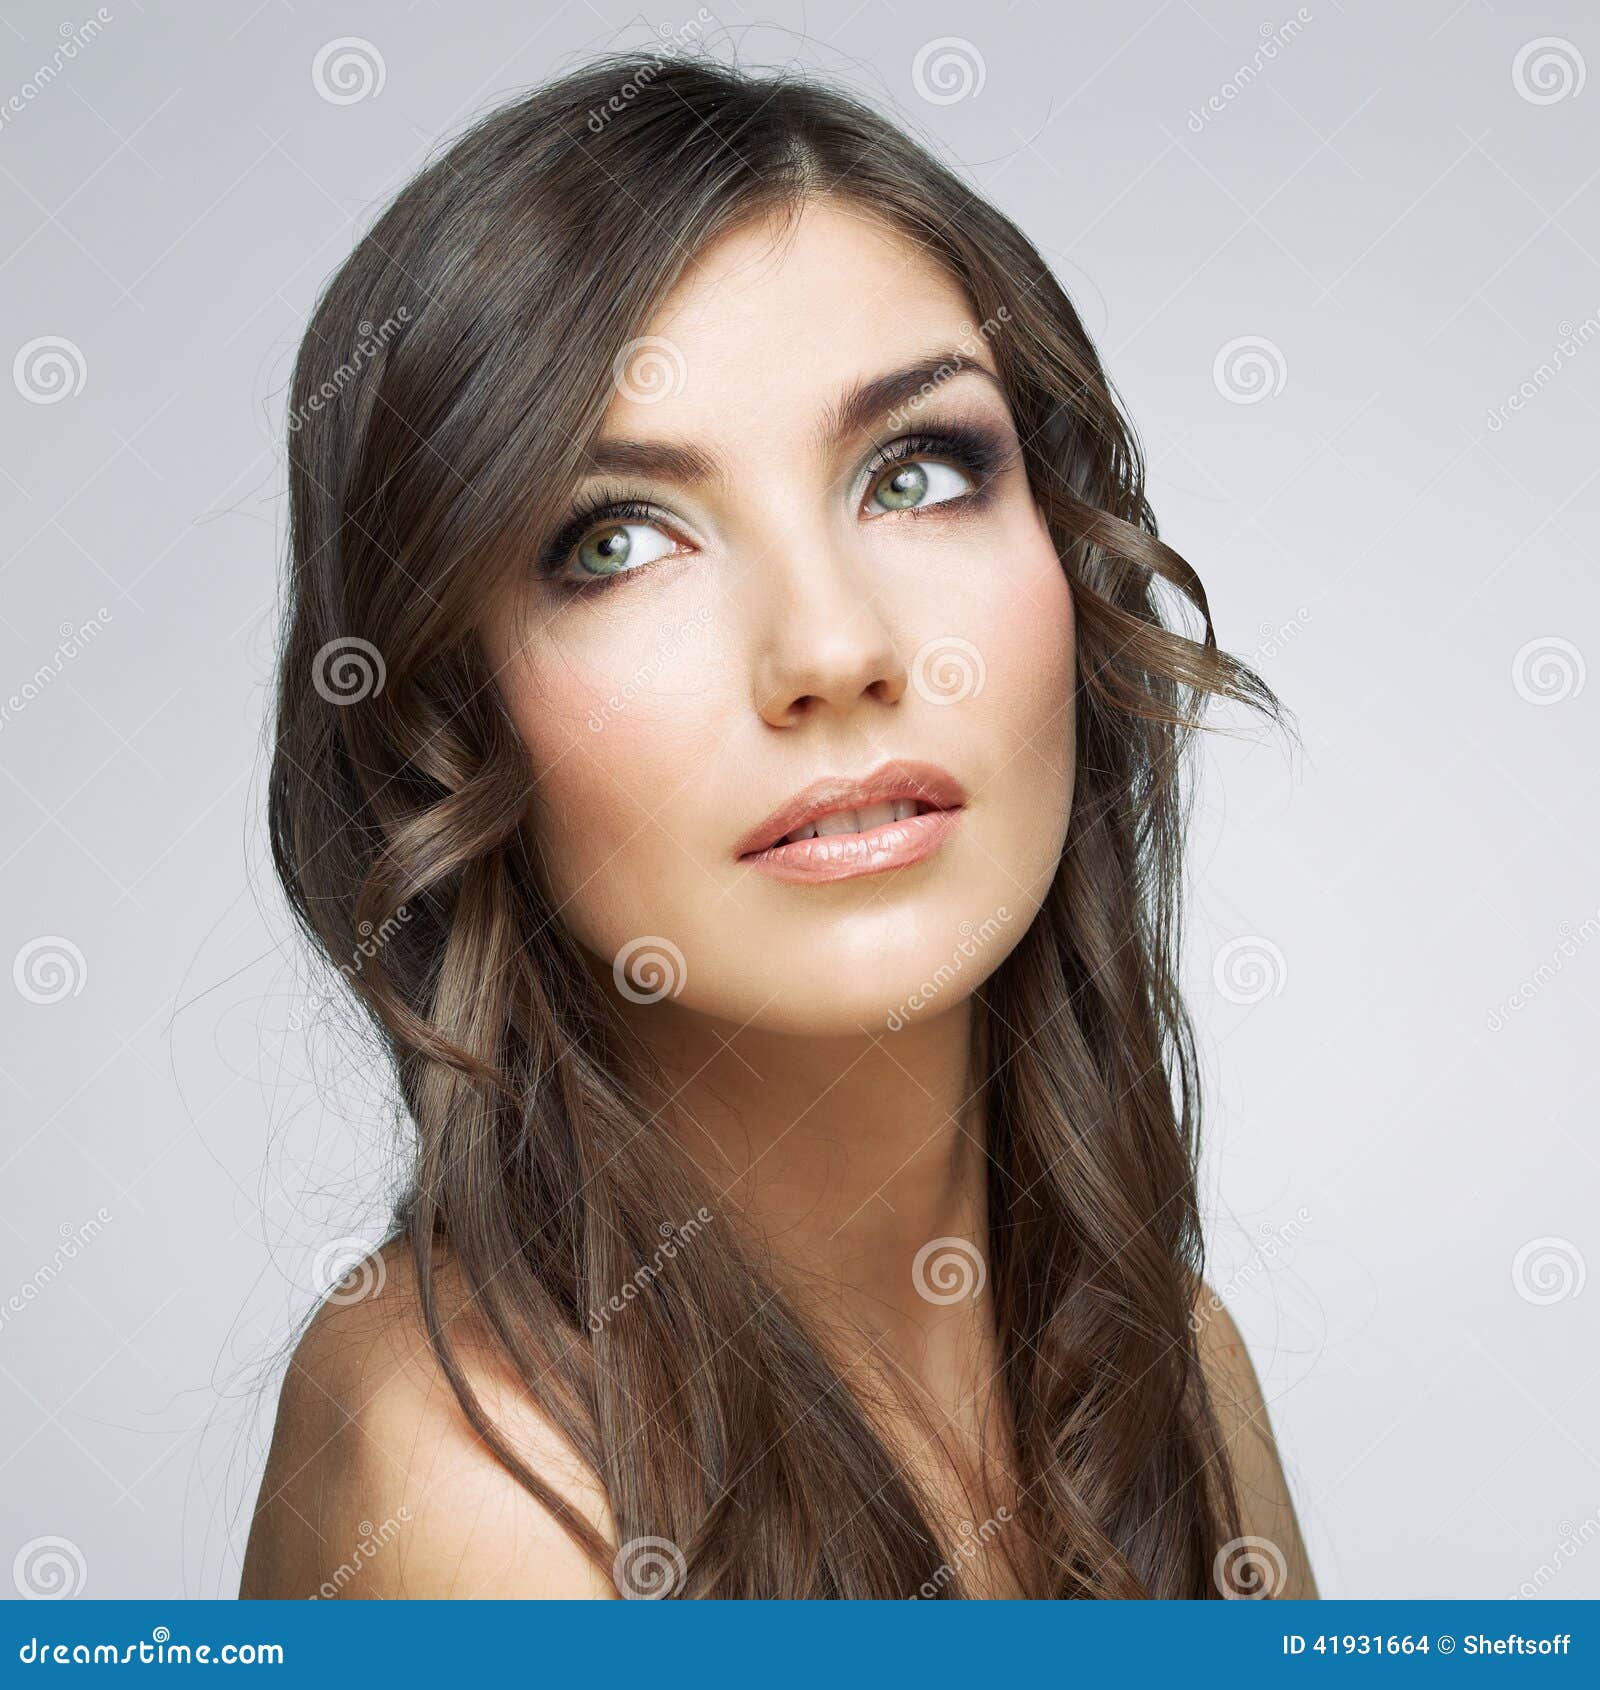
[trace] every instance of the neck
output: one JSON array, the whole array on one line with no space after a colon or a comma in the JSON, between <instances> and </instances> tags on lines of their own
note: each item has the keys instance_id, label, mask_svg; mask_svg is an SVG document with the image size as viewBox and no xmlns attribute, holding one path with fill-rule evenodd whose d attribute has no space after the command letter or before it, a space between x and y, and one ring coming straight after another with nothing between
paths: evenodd
<instances>
[{"instance_id":1,"label":"neck","mask_svg":"<svg viewBox=\"0 0 1600 1690\"><path fill-rule=\"evenodd\" d=\"M747 1227L815 1317L861 1344L890 1346L900 1363L923 1375L928 1347L949 1343L956 1329L981 1329L989 1310L987 1295L944 1300L972 1282L975 1265L987 1252L985 1109L971 1066L972 1009L967 1002L894 1033L820 1038L734 1028L663 1003L631 1021L667 1079L668 1095L660 1114L683 1152ZM937 1239L962 1242L926 1251Z\"/></svg>"}]
</instances>

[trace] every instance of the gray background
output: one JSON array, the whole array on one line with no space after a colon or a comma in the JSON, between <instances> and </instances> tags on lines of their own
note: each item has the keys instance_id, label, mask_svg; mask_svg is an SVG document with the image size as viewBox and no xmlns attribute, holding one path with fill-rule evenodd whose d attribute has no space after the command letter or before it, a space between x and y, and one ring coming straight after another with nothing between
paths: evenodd
<instances>
[{"instance_id":1,"label":"gray background","mask_svg":"<svg viewBox=\"0 0 1600 1690\"><path fill-rule=\"evenodd\" d=\"M898 111L1033 235L1079 304L1145 439L1162 530L1201 570L1224 646L1250 653L1299 718L1303 755L1236 721L1203 752L1188 979L1212 1081L1206 1192L1219 1283L1256 1356L1325 1595L1600 1595L1600 1302L1593 1060L1600 981L1595 679L1600 341L1600 19L1579 1L1317 0L1298 14L1241 2L732 4L707 33L716 52L834 70ZM285 514L280 436L292 352L318 285L441 136L588 49L649 44L693 15L617 6L118 4L69 60L57 48L90 15L26 3L0 19L0 148L1 695L30 694L0 711L1 1097L0 1356L0 1569L22 1549L63 1556L68 1586L92 1597L232 1594L285 1334L381 1218L391 1169L387 1084L284 936L260 824L263 732ZM336 103L313 83L318 50L341 35L366 40L367 97ZM51 398L52 359L25 345L64 338L65 397Z\"/></svg>"}]
</instances>

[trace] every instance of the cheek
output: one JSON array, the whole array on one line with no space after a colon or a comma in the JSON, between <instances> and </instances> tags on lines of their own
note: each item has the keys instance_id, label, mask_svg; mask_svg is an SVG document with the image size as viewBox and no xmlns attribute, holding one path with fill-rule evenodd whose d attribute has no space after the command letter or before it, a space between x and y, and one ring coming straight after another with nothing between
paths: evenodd
<instances>
[{"instance_id":1,"label":"cheek","mask_svg":"<svg viewBox=\"0 0 1600 1690\"><path fill-rule=\"evenodd\" d=\"M502 696L528 752L537 783L529 825L537 839L550 893L563 921L590 950L609 958L627 937L649 932L690 865L674 840L729 705L706 680L733 672L708 609L685 606L681 614L608 616L588 610L534 633L500 677Z\"/></svg>"}]
</instances>

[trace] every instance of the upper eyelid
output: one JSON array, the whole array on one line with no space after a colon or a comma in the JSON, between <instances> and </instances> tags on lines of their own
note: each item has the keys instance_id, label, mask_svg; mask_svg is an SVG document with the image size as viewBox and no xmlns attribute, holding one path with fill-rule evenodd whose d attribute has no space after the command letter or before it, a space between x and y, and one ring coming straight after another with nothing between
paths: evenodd
<instances>
[{"instance_id":1,"label":"upper eyelid","mask_svg":"<svg viewBox=\"0 0 1600 1690\"><path fill-rule=\"evenodd\" d=\"M925 459L949 459L969 475L975 472L960 460L961 434L977 435L995 449L994 473L1000 472L1015 454L1015 448L1002 442L1002 429L986 421L976 425L931 419L922 429L903 431L885 440L874 440L864 457L836 479L836 485L847 492L859 483L864 497L872 477L892 463ZM677 527L689 527L649 495L629 494L620 490L604 501L561 548L561 555L550 560L557 573L570 562L572 551L594 530L606 524L646 523L666 529L679 543L699 544L691 537L671 532ZM635 507L630 514L612 514L613 508ZM915 449L897 452L895 448L908 445ZM571 528L570 518L558 538Z\"/></svg>"}]
</instances>

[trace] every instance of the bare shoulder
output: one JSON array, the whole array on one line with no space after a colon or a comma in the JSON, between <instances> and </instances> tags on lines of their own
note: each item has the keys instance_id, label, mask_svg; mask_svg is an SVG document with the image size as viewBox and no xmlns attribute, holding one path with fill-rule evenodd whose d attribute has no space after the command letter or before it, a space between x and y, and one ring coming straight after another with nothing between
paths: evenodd
<instances>
[{"instance_id":1,"label":"bare shoulder","mask_svg":"<svg viewBox=\"0 0 1600 1690\"><path fill-rule=\"evenodd\" d=\"M467 1421L431 1349L417 1306L408 1247L391 1244L367 1260L369 1295L324 1303L296 1349L282 1389L272 1443L245 1558L240 1596L253 1598L362 1597L468 1598L615 1597L616 1591L553 1515L507 1473ZM610 1544L616 1537L603 1489L565 1440L487 1354L469 1341L458 1346L469 1380L484 1407L526 1464Z\"/></svg>"},{"instance_id":2,"label":"bare shoulder","mask_svg":"<svg viewBox=\"0 0 1600 1690\"><path fill-rule=\"evenodd\" d=\"M1195 1308L1199 1356L1236 1475L1243 1530L1248 1537L1266 1540L1278 1553L1264 1548L1249 1558L1249 1571L1241 1570L1241 1578L1258 1574L1272 1587L1269 1593L1282 1598L1313 1598L1318 1594L1256 1372L1240 1332L1221 1299L1203 1284Z\"/></svg>"}]
</instances>

